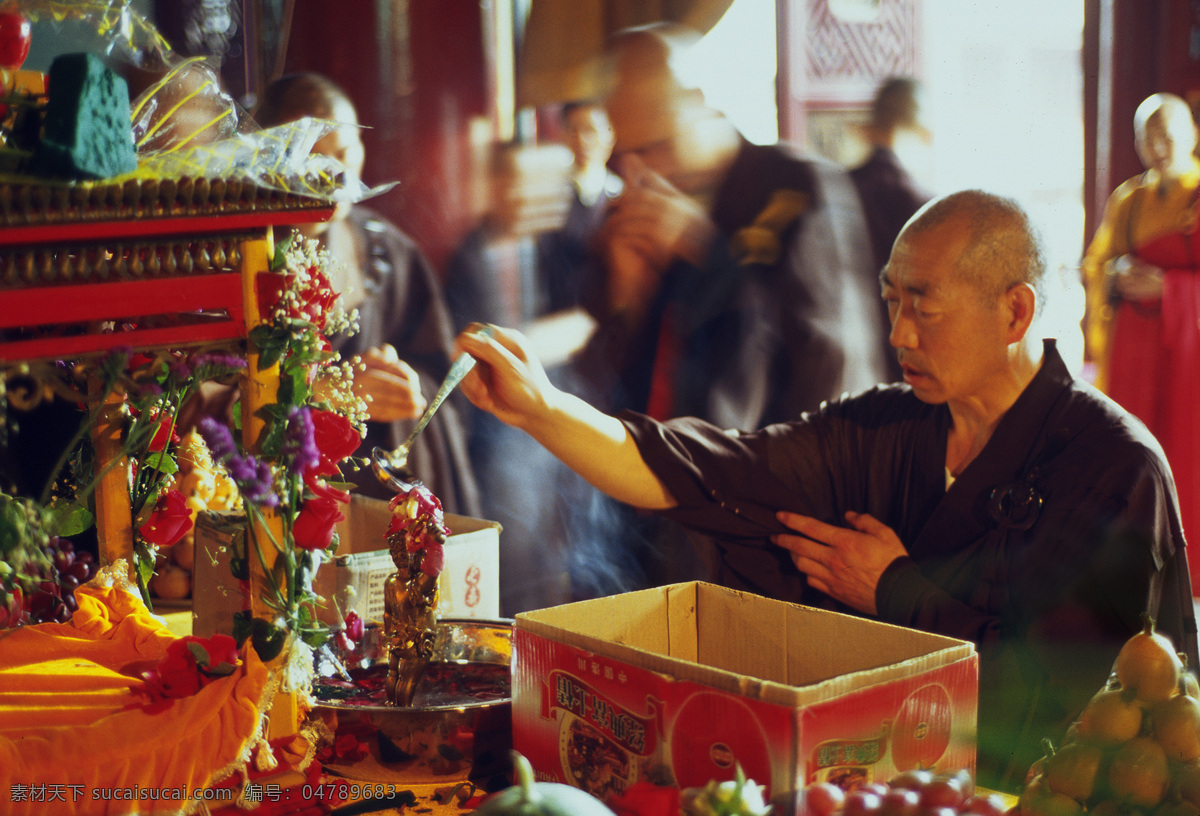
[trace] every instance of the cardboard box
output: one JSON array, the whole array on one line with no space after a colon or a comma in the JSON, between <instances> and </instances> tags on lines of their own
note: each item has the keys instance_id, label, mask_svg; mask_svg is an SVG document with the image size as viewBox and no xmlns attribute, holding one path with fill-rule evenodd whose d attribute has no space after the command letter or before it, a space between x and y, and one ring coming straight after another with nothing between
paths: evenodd
<instances>
[{"instance_id":1,"label":"cardboard box","mask_svg":"<svg viewBox=\"0 0 1200 816\"><path fill-rule=\"evenodd\" d=\"M830 780L845 785L882 781L911 766L974 770L978 690L978 659L973 643L764 598L703 583L691 582L517 614L514 626L513 689L513 747L530 759L540 778L579 786L604 800L640 780L691 787L735 776L735 761L768 792L779 814L791 812L796 795L808 782Z\"/></svg>"},{"instance_id":2,"label":"cardboard box","mask_svg":"<svg viewBox=\"0 0 1200 816\"><path fill-rule=\"evenodd\" d=\"M354 495L345 517L336 527L340 541L334 561L322 564L313 581L313 590L327 600L319 619L334 626L339 620L334 605L344 614L353 610L367 623L383 621L383 583L396 569L383 540L390 515L386 501ZM470 618L493 619L499 618L499 523L446 513L446 523L452 533L445 547L445 566L439 578L439 618ZM229 565L230 552L238 550L245 535L243 518L237 514L207 511L197 515L195 538L196 551L193 578L194 634L202 637L231 632L233 615L247 605L243 589L233 580Z\"/></svg>"}]
</instances>

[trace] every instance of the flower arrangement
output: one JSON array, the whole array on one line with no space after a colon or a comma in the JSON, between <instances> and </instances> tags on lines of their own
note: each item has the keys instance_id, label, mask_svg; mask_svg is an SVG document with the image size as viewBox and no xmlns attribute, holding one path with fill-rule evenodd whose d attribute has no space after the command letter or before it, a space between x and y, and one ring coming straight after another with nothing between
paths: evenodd
<instances>
[{"instance_id":1,"label":"flower arrangement","mask_svg":"<svg viewBox=\"0 0 1200 816\"><path fill-rule=\"evenodd\" d=\"M248 517L246 559L234 560L236 578L247 579L250 558L264 567L269 619L252 619L248 612L235 621L236 642L248 636L264 661L276 657L291 634L315 647L328 636L328 627L318 623L311 580L324 555L336 546L335 526L350 495L341 475L343 467L362 465L352 458L362 439L367 406L351 391L352 369L330 348L329 335L355 330L355 316L341 310L326 273L330 259L316 243L293 237L278 243L270 268L256 280L262 322L249 335L254 355L247 357L226 348L140 353L121 348L91 366L92 394L124 393L118 409L121 456L98 469L88 442L90 428L101 419L102 399L88 414L55 471L60 473L37 502L0 495L0 626L36 622L29 605L56 562L51 543L84 530L93 522L93 490L110 468L125 467L134 527L135 574L147 606L152 602L147 589L160 548L172 546L191 530L197 511L203 508L188 480L201 465L230 484L231 506ZM194 424L198 437L182 438L179 426L202 383L235 388L251 364L261 371L277 365L279 385L275 401L260 408L256 419L263 426L252 452L242 441L244 417L236 401L230 418L202 417ZM277 524L261 523L270 515Z\"/></svg>"},{"instance_id":2,"label":"flower arrangement","mask_svg":"<svg viewBox=\"0 0 1200 816\"><path fill-rule=\"evenodd\" d=\"M146 700L150 708L165 709L170 700L191 696L217 678L231 675L240 663L236 641L228 635L217 634L207 639L191 636L186 636L174 641L168 646L165 657L153 668L141 673L146 685L134 691Z\"/></svg>"}]
</instances>

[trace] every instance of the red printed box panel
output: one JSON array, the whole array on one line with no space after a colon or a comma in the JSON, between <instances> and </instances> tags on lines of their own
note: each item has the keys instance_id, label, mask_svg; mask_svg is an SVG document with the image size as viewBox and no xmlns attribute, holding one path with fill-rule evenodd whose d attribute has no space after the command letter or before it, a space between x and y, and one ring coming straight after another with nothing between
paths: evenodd
<instances>
[{"instance_id":1,"label":"red printed box panel","mask_svg":"<svg viewBox=\"0 0 1200 816\"><path fill-rule=\"evenodd\" d=\"M695 682L675 680L668 676L517 629L514 633L513 698L513 747L530 759L540 778L575 785L603 799L618 794L639 780L690 787L733 777L735 762L740 763L748 777L767 786L767 796L797 790L810 781L830 779L848 786L883 779L906 767L974 768L978 670L975 656L904 678L892 680L799 708L726 692Z\"/></svg>"}]
</instances>

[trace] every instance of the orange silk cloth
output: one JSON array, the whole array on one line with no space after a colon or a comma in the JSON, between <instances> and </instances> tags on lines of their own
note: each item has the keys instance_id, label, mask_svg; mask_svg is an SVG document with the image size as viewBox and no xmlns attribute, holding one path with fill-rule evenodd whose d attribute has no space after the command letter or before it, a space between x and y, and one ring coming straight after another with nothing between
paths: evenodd
<instances>
[{"instance_id":1,"label":"orange silk cloth","mask_svg":"<svg viewBox=\"0 0 1200 816\"><path fill-rule=\"evenodd\" d=\"M69 623L33 625L0 633L0 813L39 816L73 814L192 813L203 803L183 795L205 790L244 760L258 731L269 672L251 650L233 675L216 679L193 696L174 700L159 713L149 713L135 690L143 685L139 674L155 666L175 637L144 605L139 597L121 588L90 584L76 589L78 608Z\"/></svg>"}]
</instances>

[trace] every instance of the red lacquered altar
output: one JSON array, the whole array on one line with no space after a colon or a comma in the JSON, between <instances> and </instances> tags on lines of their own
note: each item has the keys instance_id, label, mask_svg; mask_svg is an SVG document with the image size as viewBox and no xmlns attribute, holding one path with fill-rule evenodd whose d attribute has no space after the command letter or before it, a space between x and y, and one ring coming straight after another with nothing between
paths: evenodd
<instances>
[{"instance_id":1,"label":"red lacquered altar","mask_svg":"<svg viewBox=\"0 0 1200 816\"><path fill-rule=\"evenodd\" d=\"M101 579L77 590L78 609L69 623L28 626L0 633L0 771L10 813L192 812L230 802L179 799L189 791L206 791L240 770L268 741L285 754L302 716L291 694L277 694L283 662L262 663L248 644L236 672L206 685L196 695L157 706L143 705L141 672L157 664L176 637L143 605L130 578L133 532L126 467L116 466L101 475L95 500ZM271 227L329 219L333 207L322 201L238 181L195 179L139 180L66 185L36 183L0 185L0 369L37 374L36 364L61 360L97 362L114 349L150 350L228 344L249 358L242 384L245 447L253 451L263 426L256 409L274 400L279 376L273 367L259 371L248 334L260 320L253 279L267 268L273 251ZM97 458L103 464L122 455L118 418L122 393L109 393L91 430ZM272 564L251 565L251 609L263 615L264 575ZM292 758L302 768L312 755ZM278 526L268 512L263 525Z\"/></svg>"}]
</instances>

